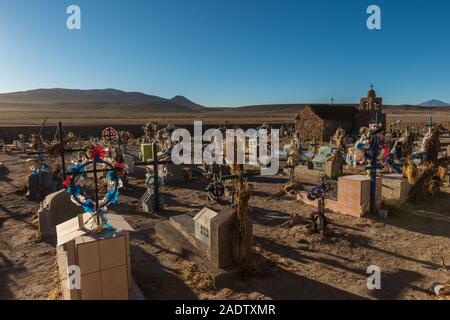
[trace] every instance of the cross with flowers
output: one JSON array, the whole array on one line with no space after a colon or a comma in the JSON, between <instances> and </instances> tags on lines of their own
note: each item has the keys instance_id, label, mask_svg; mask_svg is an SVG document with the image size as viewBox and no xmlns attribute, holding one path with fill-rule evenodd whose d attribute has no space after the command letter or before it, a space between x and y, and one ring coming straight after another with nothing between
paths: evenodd
<instances>
[{"instance_id":1,"label":"cross with flowers","mask_svg":"<svg viewBox=\"0 0 450 320\"><path fill-rule=\"evenodd\" d=\"M104 229L112 229L107 220L106 211L109 204L114 204L118 202L119 192L119 180L118 173L124 169L123 163L111 163L105 160L106 151L97 145L93 144L84 149L87 160L82 163L78 163L68 169L67 177L64 183L68 193L70 193L74 202L78 205L82 207L85 212L92 214L92 218L96 218L97 227L93 233L99 233ZM81 187L88 174L92 174L94 183L94 199L86 198L82 191ZM106 177L108 189L104 197L100 200L99 191L99 173L106 172ZM98 168L100 164L105 168ZM87 167L93 167L89 171Z\"/></svg>"}]
</instances>

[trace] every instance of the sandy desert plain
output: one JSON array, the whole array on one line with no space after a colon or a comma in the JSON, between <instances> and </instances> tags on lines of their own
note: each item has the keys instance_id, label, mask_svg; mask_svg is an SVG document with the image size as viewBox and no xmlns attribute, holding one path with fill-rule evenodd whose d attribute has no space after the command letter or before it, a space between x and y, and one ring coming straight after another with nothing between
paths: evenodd
<instances>
[{"instance_id":1,"label":"sandy desert plain","mask_svg":"<svg viewBox=\"0 0 450 320\"><path fill-rule=\"evenodd\" d=\"M305 105L301 104L269 105L261 105L232 108L206 108L200 111L184 111L178 107L171 109L165 105L161 107L150 105L133 105L106 103L84 104L52 104L0 103L0 126L18 126L41 125L44 119L48 119L48 125L55 124L60 121L67 125L98 125L102 126L110 124L120 125L131 124L144 124L149 121L162 122L160 123L171 122L177 125L192 125L194 120L201 120L206 124L253 124L268 122L275 124L286 123L293 123L296 115ZM431 114L434 121L441 123L450 123L450 111L448 107L421 107L409 105L389 106L384 105L383 109L389 122L400 120L407 122L427 122Z\"/></svg>"}]
</instances>

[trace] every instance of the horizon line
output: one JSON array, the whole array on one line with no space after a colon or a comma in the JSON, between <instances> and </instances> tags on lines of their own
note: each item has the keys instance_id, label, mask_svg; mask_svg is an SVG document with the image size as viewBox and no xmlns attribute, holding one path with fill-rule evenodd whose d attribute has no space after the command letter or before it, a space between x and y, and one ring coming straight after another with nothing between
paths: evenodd
<instances>
[{"instance_id":1,"label":"horizon line","mask_svg":"<svg viewBox=\"0 0 450 320\"><path fill-rule=\"evenodd\" d=\"M335 99L332 104L330 97L327 102L258 102L254 103L230 106L228 105L210 105L208 106L201 103L194 99L182 94L174 94L172 98L167 98L151 93L144 91L138 91L132 90L130 91L111 87L99 88L87 88L81 89L79 88L58 87L38 87L40 88L26 89L21 89L14 91L0 91L0 95L7 94L21 93L25 92L41 90L75 90L79 91L106 90L113 90L128 93L137 93L149 96L153 96L168 100L170 100L176 97L184 97L192 102L208 108L236 108L256 106L285 105L293 105L297 104L304 105L313 105L317 104L332 105L358 105L360 102L337 102ZM450 104L444 100L435 98L433 98L417 103L383 103L383 105L390 106L420 106L420 105L430 101L440 101L450 106ZM7 102L0 102L1 103L9 103ZM22 101L17 103L23 103Z\"/></svg>"}]
</instances>

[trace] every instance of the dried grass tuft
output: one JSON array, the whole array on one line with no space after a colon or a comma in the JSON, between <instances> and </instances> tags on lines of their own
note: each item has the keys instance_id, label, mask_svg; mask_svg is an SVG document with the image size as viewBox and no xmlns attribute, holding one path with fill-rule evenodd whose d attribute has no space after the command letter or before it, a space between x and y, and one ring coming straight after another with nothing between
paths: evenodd
<instances>
[{"instance_id":1,"label":"dried grass tuft","mask_svg":"<svg viewBox=\"0 0 450 320\"><path fill-rule=\"evenodd\" d=\"M198 265L196 264L191 264L187 269L183 270L181 276L184 282L189 286L200 290L211 291L216 289L214 282L211 276L199 270Z\"/></svg>"}]
</instances>

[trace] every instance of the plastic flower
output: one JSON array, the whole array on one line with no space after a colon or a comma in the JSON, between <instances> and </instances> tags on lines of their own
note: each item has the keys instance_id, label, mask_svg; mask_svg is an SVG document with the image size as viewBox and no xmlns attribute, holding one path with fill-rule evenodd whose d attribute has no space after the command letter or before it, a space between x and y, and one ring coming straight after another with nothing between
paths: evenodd
<instances>
[{"instance_id":1,"label":"plastic flower","mask_svg":"<svg viewBox=\"0 0 450 320\"><path fill-rule=\"evenodd\" d=\"M70 175L68 176L66 176L66 180L64 180L63 184L66 189L70 187L72 176Z\"/></svg>"},{"instance_id":2,"label":"plastic flower","mask_svg":"<svg viewBox=\"0 0 450 320\"><path fill-rule=\"evenodd\" d=\"M106 152L103 148L95 144L90 147L89 149L89 155L92 160L104 159Z\"/></svg>"},{"instance_id":3,"label":"plastic flower","mask_svg":"<svg viewBox=\"0 0 450 320\"><path fill-rule=\"evenodd\" d=\"M121 172L122 171L124 170L125 166L126 165L122 162L117 162L117 160L114 164L114 166L116 170Z\"/></svg>"}]
</instances>

